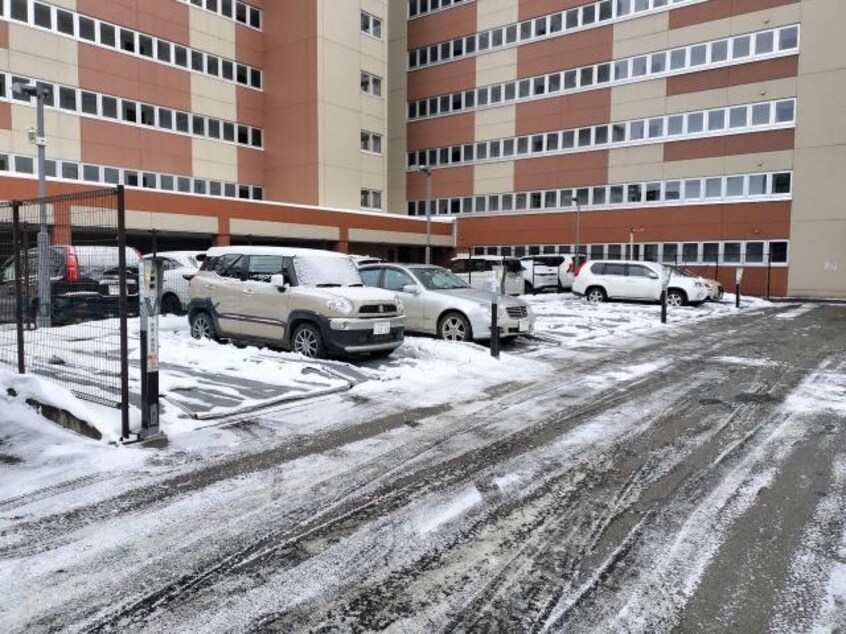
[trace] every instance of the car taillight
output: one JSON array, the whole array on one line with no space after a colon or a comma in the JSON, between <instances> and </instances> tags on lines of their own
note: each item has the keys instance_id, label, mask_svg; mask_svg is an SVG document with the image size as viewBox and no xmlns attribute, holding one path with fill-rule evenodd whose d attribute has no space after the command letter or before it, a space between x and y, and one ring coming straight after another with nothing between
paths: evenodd
<instances>
[{"instance_id":1,"label":"car taillight","mask_svg":"<svg viewBox=\"0 0 846 634\"><path fill-rule=\"evenodd\" d=\"M68 247L66 251L65 260L65 276L68 282L78 282L80 277L78 261L73 247Z\"/></svg>"}]
</instances>

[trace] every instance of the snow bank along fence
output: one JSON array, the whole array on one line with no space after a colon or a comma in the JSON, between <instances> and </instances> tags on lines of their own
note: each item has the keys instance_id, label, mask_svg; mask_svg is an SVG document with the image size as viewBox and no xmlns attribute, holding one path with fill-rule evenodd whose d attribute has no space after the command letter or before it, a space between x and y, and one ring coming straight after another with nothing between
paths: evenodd
<instances>
[{"instance_id":1,"label":"snow bank along fence","mask_svg":"<svg viewBox=\"0 0 846 634\"><path fill-rule=\"evenodd\" d=\"M28 200L12 200L0 205L0 367L40 375L61 384L79 397L121 409L125 430L128 426L129 386L127 315L137 311L138 278L137 273L139 257L136 250L126 248L124 193L121 186Z\"/></svg>"}]
</instances>

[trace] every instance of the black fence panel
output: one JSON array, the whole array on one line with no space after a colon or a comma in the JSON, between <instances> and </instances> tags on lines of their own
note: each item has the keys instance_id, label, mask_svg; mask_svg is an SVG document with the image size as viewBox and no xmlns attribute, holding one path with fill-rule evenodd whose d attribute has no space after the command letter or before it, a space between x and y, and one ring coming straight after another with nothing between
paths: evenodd
<instances>
[{"instance_id":1,"label":"black fence panel","mask_svg":"<svg viewBox=\"0 0 846 634\"><path fill-rule=\"evenodd\" d=\"M4 203L0 208L0 366L43 376L66 387L78 397L121 409L126 423L128 410L128 367L127 316L137 312L139 253L126 245L123 192L121 187Z\"/></svg>"}]
</instances>

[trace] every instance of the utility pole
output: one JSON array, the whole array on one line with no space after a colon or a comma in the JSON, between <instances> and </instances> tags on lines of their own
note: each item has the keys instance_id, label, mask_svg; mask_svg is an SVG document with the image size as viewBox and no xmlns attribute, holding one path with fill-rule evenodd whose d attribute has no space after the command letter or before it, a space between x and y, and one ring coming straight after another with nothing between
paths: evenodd
<instances>
[{"instance_id":1,"label":"utility pole","mask_svg":"<svg viewBox=\"0 0 846 634\"><path fill-rule=\"evenodd\" d=\"M36 98L36 130L30 129L30 141L37 146L39 215L39 230L37 238L37 280L38 308L36 316L36 324L37 328L51 327L51 286L50 279L51 259L46 206L46 144L44 117L44 107L46 98L50 95L50 89L45 86L40 86L15 82L12 86L13 92Z\"/></svg>"},{"instance_id":2,"label":"utility pole","mask_svg":"<svg viewBox=\"0 0 846 634\"><path fill-rule=\"evenodd\" d=\"M426 210L426 236L425 259L425 264L431 264L431 183L432 171L430 166L426 165L420 165L416 167L416 171L420 172L426 175L427 181Z\"/></svg>"}]
</instances>

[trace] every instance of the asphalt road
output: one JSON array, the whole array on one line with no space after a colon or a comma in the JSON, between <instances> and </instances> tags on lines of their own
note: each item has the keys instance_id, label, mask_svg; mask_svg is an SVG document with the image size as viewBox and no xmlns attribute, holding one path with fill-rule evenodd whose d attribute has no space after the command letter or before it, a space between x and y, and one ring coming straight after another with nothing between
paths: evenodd
<instances>
[{"instance_id":1,"label":"asphalt road","mask_svg":"<svg viewBox=\"0 0 846 634\"><path fill-rule=\"evenodd\" d=\"M546 381L529 383L517 377L470 401L384 413L373 411L366 399L337 401L325 411L340 423L316 435L276 434L275 425L295 414L281 411L239 422L234 429L255 440L238 454L187 464L171 456L169 468L121 485L120 492L46 516L15 513L24 500L0 500L0 515L17 519L0 534L0 573L16 579L0 599L0 622L4 631L185 632L218 631L324 632L793 632L846 629L846 606L825 600L832 564L846 564L846 307L831 305L804 311L784 307L693 325L632 349L595 352L577 365L560 359ZM68 496L100 483L83 479L42 490L35 497Z\"/></svg>"}]
</instances>

